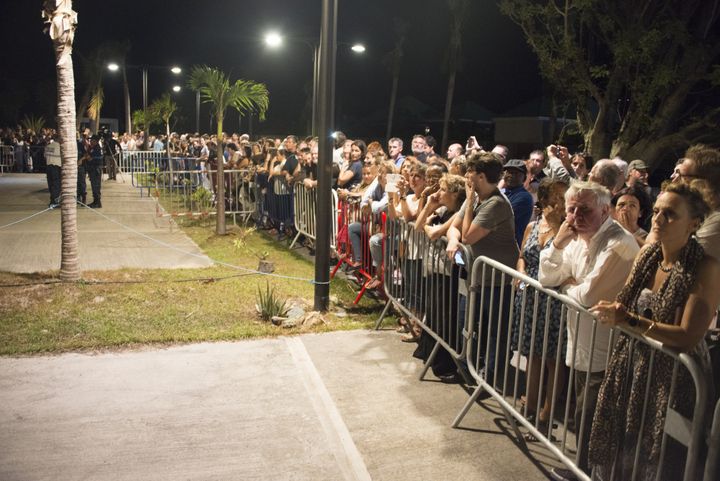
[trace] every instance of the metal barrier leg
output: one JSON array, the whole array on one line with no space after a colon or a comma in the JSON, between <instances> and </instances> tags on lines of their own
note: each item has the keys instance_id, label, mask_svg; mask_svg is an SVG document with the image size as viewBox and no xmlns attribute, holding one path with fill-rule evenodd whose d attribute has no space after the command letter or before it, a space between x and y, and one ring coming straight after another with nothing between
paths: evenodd
<instances>
[{"instance_id":1,"label":"metal barrier leg","mask_svg":"<svg viewBox=\"0 0 720 481\"><path fill-rule=\"evenodd\" d=\"M373 329L378 330L379 330L384 318L387 314L391 305L392 305L392 301L388 300L380 316L376 322L375 328Z\"/></svg>"},{"instance_id":2,"label":"metal barrier leg","mask_svg":"<svg viewBox=\"0 0 720 481\"><path fill-rule=\"evenodd\" d=\"M439 342L436 341L433 349L424 364L420 374L418 378L421 381L423 381L426 374L432 365L439 350L441 346Z\"/></svg>"},{"instance_id":3,"label":"metal barrier leg","mask_svg":"<svg viewBox=\"0 0 720 481\"><path fill-rule=\"evenodd\" d=\"M460 411L451 425L452 428L457 428L467 413L480 395L484 390L483 383L480 383L475 389L472 395L468 400Z\"/></svg>"},{"instance_id":4,"label":"metal barrier leg","mask_svg":"<svg viewBox=\"0 0 720 481\"><path fill-rule=\"evenodd\" d=\"M290 250L293 249L294 246L298 239L302 233L299 231L298 231L294 238L289 247Z\"/></svg>"}]
</instances>

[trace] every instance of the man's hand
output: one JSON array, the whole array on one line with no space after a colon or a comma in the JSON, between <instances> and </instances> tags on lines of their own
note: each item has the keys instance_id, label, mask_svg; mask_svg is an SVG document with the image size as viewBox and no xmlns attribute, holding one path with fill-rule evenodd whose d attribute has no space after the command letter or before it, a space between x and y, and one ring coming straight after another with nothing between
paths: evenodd
<instances>
[{"instance_id":1,"label":"man's hand","mask_svg":"<svg viewBox=\"0 0 720 481\"><path fill-rule=\"evenodd\" d=\"M466 180L466 187L465 185L466 191L466 198L471 201L471 205L472 205L472 201L474 201L474 196L475 190L474 185L471 180Z\"/></svg>"},{"instance_id":2,"label":"man's hand","mask_svg":"<svg viewBox=\"0 0 720 481\"><path fill-rule=\"evenodd\" d=\"M575 230L574 225L566 219L561 225L555 238L553 241L553 245L558 249L563 249L573 240L577 238L577 233Z\"/></svg>"},{"instance_id":3,"label":"man's hand","mask_svg":"<svg viewBox=\"0 0 720 481\"><path fill-rule=\"evenodd\" d=\"M556 152L558 158L564 162L565 162L569 160L569 154L568 149L567 147L558 145L559 146L556 146L557 151Z\"/></svg>"}]
</instances>

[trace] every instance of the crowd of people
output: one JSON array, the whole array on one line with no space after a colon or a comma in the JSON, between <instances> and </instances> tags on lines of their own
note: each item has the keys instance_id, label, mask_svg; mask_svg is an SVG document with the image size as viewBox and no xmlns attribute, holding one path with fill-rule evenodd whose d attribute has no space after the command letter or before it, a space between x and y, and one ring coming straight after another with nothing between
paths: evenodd
<instances>
[{"instance_id":1,"label":"crowd of people","mask_svg":"<svg viewBox=\"0 0 720 481\"><path fill-rule=\"evenodd\" d=\"M648 167L644 160L596 159L583 152L572 154L562 145L552 145L515 157L501 144L485 152L472 136L465 145L456 143L439 153L433 136L414 135L406 152L402 138L390 138L386 145L349 138L337 131L332 162L333 186L342 204L355 206L359 216L345 219L346 239L338 239L340 259L351 273L368 264L373 275L364 288L382 291L385 255L405 256L406 300L414 312L421 312L424 301L407 280L415 270L422 272L422 253L410 245L401 253L384 250L380 215L412 225L416 232L432 241L446 237L446 252L431 252L454 259L461 243L475 256L486 256L563 293L591 312L562 322L559 302L540 300L541 312L534 312L536 336L514 318L500 320L511 328L489 330L491 350L483 355L487 379L497 378L494 367L503 368L504 351L493 352L509 338L511 347L525 356L535 353L524 391L527 407L542 406L535 416L547 427L557 385L573 379L566 391L575 398L575 421L579 468L588 473L594 468L602 480L610 471L629 473L640 458L639 479L654 479L660 456L664 416L671 398L675 409L692 414L692 381L682 369L671 393L673 364L671 358L656 359L654 368L649 368L650 349L624 334L611 346L611 328L617 325L692 355L710 371L706 338L720 303L720 155L718 148L693 145L677 163L673 175L659 186L648 186ZM93 197L90 207L101 207L102 167L113 177L117 152L152 150L197 159L197 168L216 171L218 149L222 149L225 169L252 169L260 194L287 197L293 188L311 190L317 187L318 142L316 138L263 138L252 142L247 135L231 134L220 144L214 135L173 134L168 138L143 135L99 136L86 132L78 136L78 156L91 181ZM477 287L496 303L492 312L520 315L522 285L508 290L483 278ZM3 131L3 143L23 152L28 142L44 146L48 166L60 165L54 132L47 130L31 139ZM293 230L291 203L284 218L258 216L258 224L281 232ZM409 316L399 320L404 342L421 342L423 327ZM676 479L683 466L666 454L661 479ZM651 387L654 402L649 419L642 420L645 384ZM447 362L438 376L449 383L464 378ZM573 472L556 468L555 479L575 479ZM32 164L22 160L15 165L23 172ZM78 184L78 199L85 204L85 190ZM60 189L51 187L51 204L56 201ZM641 437L641 456L636 459L634 447ZM216 190L218 179L211 174L210 189ZM475 311L481 320L491 313ZM539 352L548 353L542 366ZM53 178L60 175L52 166Z\"/></svg>"}]
</instances>

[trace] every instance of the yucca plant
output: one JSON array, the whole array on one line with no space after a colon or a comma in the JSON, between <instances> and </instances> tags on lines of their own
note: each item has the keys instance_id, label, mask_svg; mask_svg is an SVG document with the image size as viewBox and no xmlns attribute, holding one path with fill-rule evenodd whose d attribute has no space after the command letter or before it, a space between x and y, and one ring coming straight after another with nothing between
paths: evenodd
<instances>
[{"instance_id":1,"label":"yucca plant","mask_svg":"<svg viewBox=\"0 0 720 481\"><path fill-rule=\"evenodd\" d=\"M268 322L272 321L273 317L285 317L289 311L286 301L281 299L275 292L274 286L271 290L268 282L266 280L266 288L264 293L259 286L256 307L262 320Z\"/></svg>"}]
</instances>

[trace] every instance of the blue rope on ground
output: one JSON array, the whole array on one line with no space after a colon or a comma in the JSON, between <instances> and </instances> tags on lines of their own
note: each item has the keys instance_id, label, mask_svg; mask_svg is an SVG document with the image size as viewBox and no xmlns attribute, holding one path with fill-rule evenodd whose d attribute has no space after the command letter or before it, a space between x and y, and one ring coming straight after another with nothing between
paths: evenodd
<instances>
[{"instance_id":1,"label":"blue rope on ground","mask_svg":"<svg viewBox=\"0 0 720 481\"><path fill-rule=\"evenodd\" d=\"M2 226L0 226L0 230L4 229L11 226L24 222L32 218L42 214L48 211L53 210L52 208L47 208L43 210L24 218Z\"/></svg>"}]
</instances>

